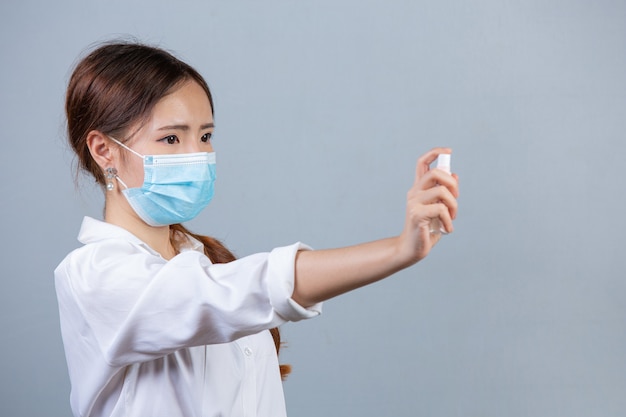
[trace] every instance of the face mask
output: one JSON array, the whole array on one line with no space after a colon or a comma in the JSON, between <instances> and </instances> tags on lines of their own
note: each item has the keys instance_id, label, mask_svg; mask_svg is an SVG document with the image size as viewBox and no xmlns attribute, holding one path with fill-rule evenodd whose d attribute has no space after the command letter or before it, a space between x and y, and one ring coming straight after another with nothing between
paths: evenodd
<instances>
[{"instance_id":1,"label":"face mask","mask_svg":"<svg viewBox=\"0 0 626 417\"><path fill-rule=\"evenodd\" d=\"M128 188L122 180L116 176L117 180L125 187L122 192L133 209L140 218L151 226L162 226L189 221L197 216L210 202L214 193L215 169L215 153L201 152L197 153L154 155L141 155L115 139L111 139L143 160L144 170L144 181L141 188Z\"/></svg>"}]
</instances>

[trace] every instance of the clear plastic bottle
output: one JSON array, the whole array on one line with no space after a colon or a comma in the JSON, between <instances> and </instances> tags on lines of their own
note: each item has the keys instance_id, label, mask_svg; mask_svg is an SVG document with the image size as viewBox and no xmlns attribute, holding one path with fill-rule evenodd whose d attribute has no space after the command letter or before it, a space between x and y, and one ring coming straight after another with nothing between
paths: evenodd
<instances>
[{"instance_id":1,"label":"clear plastic bottle","mask_svg":"<svg viewBox=\"0 0 626 417\"><path fill-rule=\"evenodd\" d=\"M451 174L451 165L450 167L451 155L449 154L440 154L437 159L436 168L448 173ZM430 228L430 232L433 234L447 234L439 218L431 219Z\"/></svg>"}]
</instances>

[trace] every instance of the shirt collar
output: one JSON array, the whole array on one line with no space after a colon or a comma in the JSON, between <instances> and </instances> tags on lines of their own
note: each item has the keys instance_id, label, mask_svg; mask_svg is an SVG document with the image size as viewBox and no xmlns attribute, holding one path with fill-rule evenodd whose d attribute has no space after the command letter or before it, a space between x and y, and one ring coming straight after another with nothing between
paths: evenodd
<instances>
[{"instance_id":1,"label":"shirt collar","mask_svg":"<svg viewBox=\"0 0 626 417\"><path fill-rule=\"evenodd\" d=\"M86 216L85 215L78 236L78 240L84 244L94 243L100 241L108 239L123 239L130 242L144 247L154 254L160 256L160 254L154 250L147 244L124 228ZM203 252L203 244L199 241L191 236L187 235L188 243L183 243L180 249L181 252L189 250L193 250Z\"/></svg>"}]
</instances>

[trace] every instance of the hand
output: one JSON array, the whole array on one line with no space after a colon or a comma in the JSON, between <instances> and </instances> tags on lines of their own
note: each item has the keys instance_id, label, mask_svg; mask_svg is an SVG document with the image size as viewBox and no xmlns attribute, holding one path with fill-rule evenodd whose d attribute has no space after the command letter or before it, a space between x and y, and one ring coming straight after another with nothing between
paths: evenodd
<instances>
[{"instance_id":1,"label":"hand","mask_svg":"<svg viewBox=\"0 0 626 417\"><path fill-rule=\"evenodd\" d=\"M400 256L410 265L424 258L439 240L442 234L434 234L430 232L430 224L432 219L439 219L445 230L450 234L453 230L452 220L456 218L457 211L458 185L458 177L455 173L451 175L439 169L430 169L430 164L437 159L438 155L452 152L450 148L434 148L420 157L417 162L415 181L407 195L407 208L404 228L398 240Z\"/></svg>"}]
</instances>

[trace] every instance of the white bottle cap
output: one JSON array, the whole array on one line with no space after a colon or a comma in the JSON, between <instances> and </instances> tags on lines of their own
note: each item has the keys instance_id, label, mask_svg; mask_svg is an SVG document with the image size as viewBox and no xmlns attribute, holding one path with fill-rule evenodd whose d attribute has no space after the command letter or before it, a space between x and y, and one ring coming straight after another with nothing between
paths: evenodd
<instances>
[{"instance_id":1,"label":"white bottle cap","mask_svg":"<svg viewBox=\"0 0 626 417\"><path fill-rule=\"evenodd\" d=\"M451 155L449 154L440 154L437 159L437 161L436 168L441 169L447 172L450 172L450 167Z\"/></svg>"}]
</instances>

